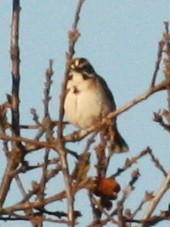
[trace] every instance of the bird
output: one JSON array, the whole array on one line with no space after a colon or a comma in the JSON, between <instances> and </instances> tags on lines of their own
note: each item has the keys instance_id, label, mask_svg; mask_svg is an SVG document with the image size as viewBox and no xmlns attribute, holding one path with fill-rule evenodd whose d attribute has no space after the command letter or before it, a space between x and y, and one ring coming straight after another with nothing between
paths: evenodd
<instances>
[{"instance_id":1,"label":"bird","mask_svg":"<svg viewBox=\"0 0 170 227\"><path fill-rule=\"evenodd\" d=\"M76 57L71 60L69 65L69 69L66 88L66 93L64 103L64 113L69 122L77 127L81 129L85 129L101 121L102 118L107 117L108 114L116 109L115 101L113 95L106 82L102 77L97 74L94 68L90 62L86 58L82 57ZM128 151L128 146L126 142L118 131L116 118L114 118L111 123L107 128L102 131L105 138L111 144L110 146L113 153L120 153Z\"/></svg>"}]
</instances>

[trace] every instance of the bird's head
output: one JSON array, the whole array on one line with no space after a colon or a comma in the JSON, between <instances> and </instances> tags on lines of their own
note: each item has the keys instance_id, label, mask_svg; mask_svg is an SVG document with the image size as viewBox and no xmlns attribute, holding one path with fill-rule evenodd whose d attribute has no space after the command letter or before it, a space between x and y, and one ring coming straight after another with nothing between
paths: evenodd
<instances>
[{"instance_id":1,"label":"bird's head","mask_svg":"<svg viewBox=\"0 0 170 227\"><path fill-rule=\"evenodd\" d=\"M80 73L88 75L93 74L95 74L95 70L94 69L90 63L86 58L73 58L75 59L71 60L70 65L70 71L74 71Z\"/></svg>"}]
</instances>

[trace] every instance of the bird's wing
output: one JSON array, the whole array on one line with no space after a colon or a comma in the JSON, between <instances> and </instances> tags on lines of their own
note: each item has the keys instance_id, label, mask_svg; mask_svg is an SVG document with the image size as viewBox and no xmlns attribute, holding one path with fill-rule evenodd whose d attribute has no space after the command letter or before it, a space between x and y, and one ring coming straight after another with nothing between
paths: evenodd
<instances>
[{"instance_id":1,"label":"bird's wing","mask_svg":"<svg viewBox=\"0 0 170 227\"><path fill-rule=\"evenodd\" d=\"M113 95L106 82L101 76L97 75L96 79L98 80L99 84L99 85L102 89L105 94L113 105L113 110L116 109L116 105Z\"/></svg>"}]
</instances>

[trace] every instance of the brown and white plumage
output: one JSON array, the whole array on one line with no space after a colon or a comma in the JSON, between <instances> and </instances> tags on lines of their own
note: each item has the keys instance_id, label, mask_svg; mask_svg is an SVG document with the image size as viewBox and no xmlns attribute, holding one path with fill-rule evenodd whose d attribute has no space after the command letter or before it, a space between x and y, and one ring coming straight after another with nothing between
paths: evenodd
<instances>
[{"instance_id":1,"label":"brown and white plumage","mask_svg":"<svg viewBox=\"0 0 170 227\"><path fill-rule=\"evenodd\" d=\"M116 108L115 102L113 96L104 79L97 74L92 66L87 59L83 58L76 58L71 61L69 75L68 74L67 92L64 105L65 115L68 119L70 123L74 124L74 125L83 129L87 128L91 126L102 119L102 117L106 117L110 112L115 110ZM128 147L126 143L119 133L116 126L116 120L114 119L112 125L108 128L107 133L111 135L109 137L113 146L113 150L118 153L127 151Z\"/></svg>"}]
</instances>

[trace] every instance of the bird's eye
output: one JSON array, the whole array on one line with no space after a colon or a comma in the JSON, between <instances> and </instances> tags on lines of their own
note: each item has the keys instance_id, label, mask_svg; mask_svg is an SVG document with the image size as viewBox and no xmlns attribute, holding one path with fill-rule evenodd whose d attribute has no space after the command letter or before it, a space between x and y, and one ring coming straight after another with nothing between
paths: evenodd
<instances>
[{"instance_id":1,"label":"bird's eye","mask_svg":"<svg viewBox=\"0 0 170 227\"><path fill-rule=\"evenodd\" d=\"M68 80L72 80L73 75L71 74L68 75Z\"/></svg>"},{"instance_id":2,"label":"bird's eye","mask_svg":"<svg viewBox=\"0 0 170 227\"><path fill-rule=\"evenodd\" d=\"M89 75L85 74L87 73L82 73L83 79L86 80L90 78Z\"/></svg>"}]
</instances>

